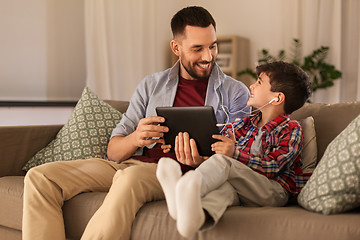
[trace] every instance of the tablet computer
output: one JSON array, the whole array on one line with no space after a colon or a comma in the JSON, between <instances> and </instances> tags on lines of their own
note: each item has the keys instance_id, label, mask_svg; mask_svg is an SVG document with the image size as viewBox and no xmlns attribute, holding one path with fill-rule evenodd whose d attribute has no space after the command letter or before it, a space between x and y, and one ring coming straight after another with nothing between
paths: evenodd
<instances>
[{"instance_id":1,"label":"tablet computer","mask_svg":"<svg viewBox=\"0 0 360 240\"><path fill-rule=\"evenodd\" d=\"M210 106L203 106L199 107L157 107L156 109L157 115L165 118L165 122L160 124L169 127L169 132L164 133L164 139L166 144L170 144L172 146L171 151L174 152L175 144L175 138L179 132L188 132L191 138L193 138L196 142L197 146L200 156L210 156L215 153L211 149L211 144L218 141L212 138L212 134L219 134L219 130L216 125L217 123L213 108Z\"/></svg>"}]
</instances>

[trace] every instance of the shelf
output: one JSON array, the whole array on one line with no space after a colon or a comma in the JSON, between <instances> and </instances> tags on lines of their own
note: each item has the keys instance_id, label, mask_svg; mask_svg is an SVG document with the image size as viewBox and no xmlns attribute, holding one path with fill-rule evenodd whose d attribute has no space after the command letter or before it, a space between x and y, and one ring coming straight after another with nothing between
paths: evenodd
<instances>
[{"instance_id":1,"label":"shelf","mask_svg":"<svg viewBox=\"0 0 360 240\"><path fill-rule=\"evenodd\" d=\"M241 80L245 85L249 86L251 83L251 79L246 76L238 77L237 73L249 67L250 67L249 52L249 39L245 38L235 35L227 35L225 36L218 36L218 53L217 62L225 74L229 75L238 80ZM222 63L226 63L225 65Z\"/></svg>"}]
</instances>

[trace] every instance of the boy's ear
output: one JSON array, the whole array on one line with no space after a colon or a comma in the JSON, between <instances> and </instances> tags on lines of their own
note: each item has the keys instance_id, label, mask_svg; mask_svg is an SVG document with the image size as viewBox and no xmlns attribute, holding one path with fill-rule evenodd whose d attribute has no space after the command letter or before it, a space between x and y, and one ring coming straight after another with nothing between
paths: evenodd
<instances>
[{"instance_id":1,"label":"boy's ear","mask_svg":"<svg viewBox=\"0 0 360 240\"><path fill-rule=\"evenodd\" d=\"M279 105L285 102L285 94L281 92L279 92L277 97L278 99L278 101L275 101L274 104Z\"/></svg>"},{"instance_id":2,"label":"boy's ear","mask_svg":"<svg viewBox=\"0 0 360 240\"><path fill-rule=\"evenodd\" d=\"M170 43L171 50L172 50L175 55L179 57L180 56L179 43L177 40L173 39Z\"/></svg>"}]
</instances>

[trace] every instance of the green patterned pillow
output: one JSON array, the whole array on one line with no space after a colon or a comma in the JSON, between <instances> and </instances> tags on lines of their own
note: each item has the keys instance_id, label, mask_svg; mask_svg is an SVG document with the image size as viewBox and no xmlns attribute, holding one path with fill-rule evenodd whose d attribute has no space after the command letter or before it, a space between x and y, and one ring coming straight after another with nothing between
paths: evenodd
<instances>
[{"instance_id":1,"label":"green patterned pillow","mask_svg":"<svg viewBox=\"0 0 360 240\"><path fill-rule=\"evenodd\" d=\"M323 156L311 177L304 187L298 197L298 203L306 209L325 214L330 214L339 213L356 208L360 206L360 116L358 116L329 144Z\"/></svg>"},{"instance_id":2,"label":"green patterned pillow","mask_svg":"<svg viewBox=\"0 0 360 240\"><path fill-rule=\"evenodd\" d=\"M103 158L106 152L108 141L113 129L120 120L122 116L121 113L100 99L89 88L85 87L81 97L68 121L57 134L56 138L52 141L44 148L34 155L25 165L22 169L27 171L31 168L45 163L57 161L66 161L70 160L94 158L94 157Z\"/></svg>"}]
</instances>

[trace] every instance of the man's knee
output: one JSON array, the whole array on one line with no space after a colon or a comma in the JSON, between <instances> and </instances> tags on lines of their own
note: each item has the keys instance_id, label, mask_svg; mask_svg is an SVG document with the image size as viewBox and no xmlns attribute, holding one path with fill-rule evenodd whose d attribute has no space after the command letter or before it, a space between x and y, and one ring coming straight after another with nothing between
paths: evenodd
<instances>
[{"instance_id":1,"label":"man's knee","mask_svg":"<svg viewBox=\"0 0 360 240\"><path fill-rule=\"evenodd\" d=\"M160 185L156 177L156 165L152 166L134 166L128 167L123 170L118 170L115 174L112 187L122 188L124 192L129 192L141 194L145 194L151 196L162 195L162 190Z\"/></svg>"},{"instance_id":2,"label":"man's knee","mask_svg":"<svg viewBox=\"0 0 360 240\"><path fill-rule=\"evenodd\" d=\"M120 178L124 179L125 178L128 180L133 181L155 177L156 179L156 165L151 166L141 165L133 165L135 166L130 166L122 170L118 170L115 175L114 178L114 179L118 179Z\"/></svg>"},{"instance_id":3,"label":"man's knee","mask_svg":"<svg viewBox=\"0 0 360 240\"><path fill-rule=\"evenodd\" d=\"M24 181L26 183L24 184L34 181L34 179L37 179L43 176L46 171L47 166L43 165L37 166L32 168L26 173Z\"/></svg>"},{"instance_id":4,"label":"man's knee","mask_svg":"<svg viewBox=\"0 0 360 240\"><path fill-rule=\"evenodd\" d=\"M59 162L51 162L53 163L48 163L31 168L26 174L24 179L25 187L28 186L34 186L39 189L43 188L47 188L49 184L46 184L51 182L51 185L56 184L55 180L57 175L61 174L61 171L59 171L58 164L62 164Z\"/></svg>"}]
</instances>

